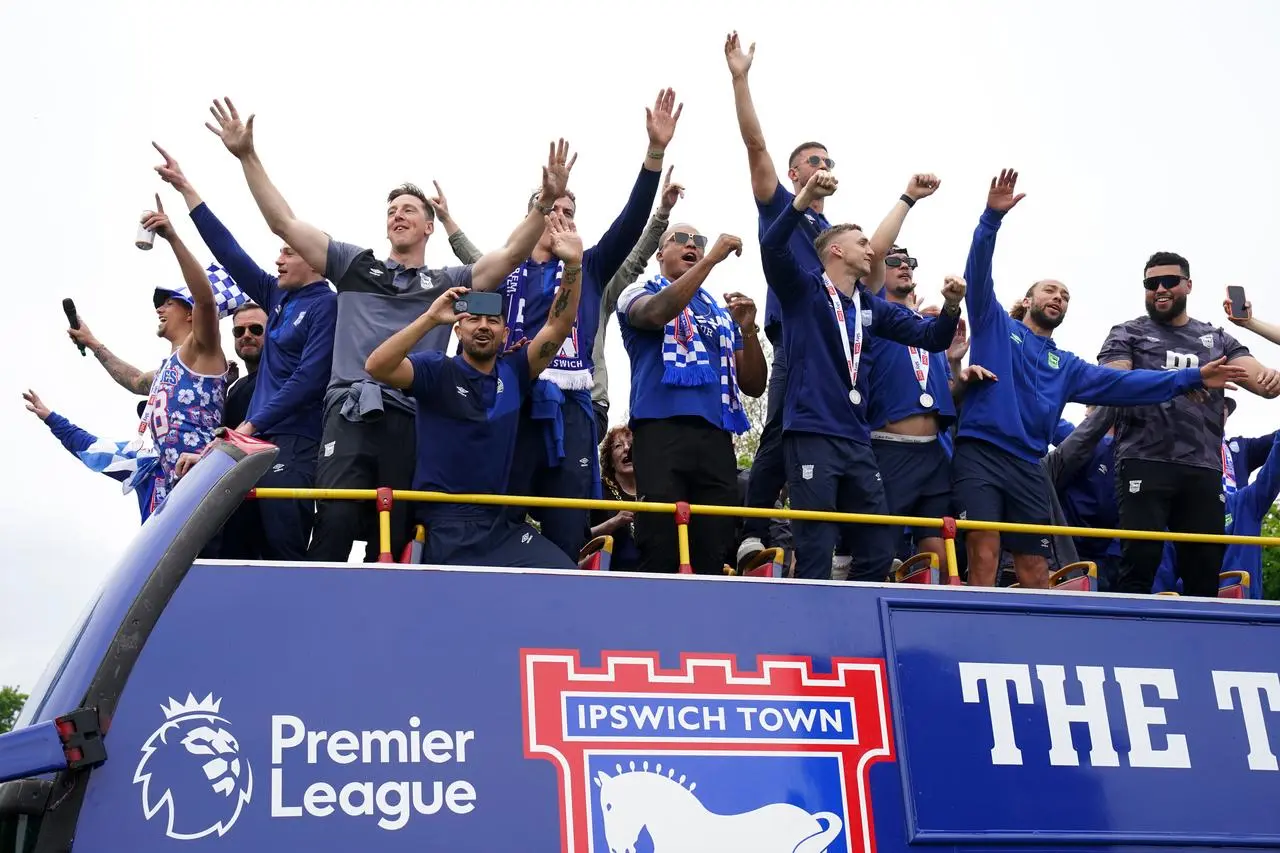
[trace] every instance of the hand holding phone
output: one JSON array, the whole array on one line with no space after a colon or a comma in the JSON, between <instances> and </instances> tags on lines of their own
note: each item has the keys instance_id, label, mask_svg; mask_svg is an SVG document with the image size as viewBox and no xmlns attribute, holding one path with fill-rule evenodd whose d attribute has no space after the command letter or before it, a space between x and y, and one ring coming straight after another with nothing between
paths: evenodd
<instances>
[{"instance_id":1,"label":"hand holding phone","mask_svg":"<svg viewBox=\"0 0 1280 853\"><path fill-rule=\"evenodd\" d=\"M1248 320L1251 316L1251 307L1248 302L1243 287L1233 285L1226 288L1227 294L1227 299L1224 306L1230 319L1240 321Z\"/></svg>"}]
</instances>

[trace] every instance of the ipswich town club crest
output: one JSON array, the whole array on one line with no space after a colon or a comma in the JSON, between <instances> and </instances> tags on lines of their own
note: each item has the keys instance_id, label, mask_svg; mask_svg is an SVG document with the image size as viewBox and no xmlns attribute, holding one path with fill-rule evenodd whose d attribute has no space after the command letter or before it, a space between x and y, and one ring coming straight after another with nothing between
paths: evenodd
<instances>
[{"instance_id":1,"label":"ipswich town club crest","mask_svg":"<svg viewBox=\"0 0 1280 853\"><path fill-rule=\"evenodd\" d=\"M829 673L814 673L810 658L762 656L753 671L738 671L733 655L686 655L677 669L664 670L653 652L604 652L599 668L583 666L576 651L522 649L522 674L526 756L555 763L560 785L562 853L666 853L689 850L751 853L873 853L875 846L868 782L870 764L894 758L883 660L833 658Z\"/></svg>"}]
</instances>

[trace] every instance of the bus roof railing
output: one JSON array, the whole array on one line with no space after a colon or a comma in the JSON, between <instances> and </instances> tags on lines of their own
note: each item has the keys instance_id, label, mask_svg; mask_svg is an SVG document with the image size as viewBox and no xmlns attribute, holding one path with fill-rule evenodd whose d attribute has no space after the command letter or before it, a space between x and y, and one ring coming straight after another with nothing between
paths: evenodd
<instances>
[{"instance_id":1,"label":"bus roof railing","mask_svg":"<svg viewBox=\"0 0 1280 853\"><path fill-rule=\"evenodd\" d=\"M959 530L990 531L1042 535L1201 543L1280 546L1280 537L1252 536L1025 524L958 519L950 517L932 518L856 513L659 502L606 500L488 494L452 494L436 492L383 488L373 489L265 488L251 489L247 497L258 499L331 500L371 500L376 502L380 521L380 562L392 562L390 534L390 510L394 501L645 512L674 514L679 534L680 572L690 574L687 528L690 517L696 515L723 516L884 525L899 527L937 528L945 542L950 572L956 569L955 538Z\"/></svg>"}]
</instances>

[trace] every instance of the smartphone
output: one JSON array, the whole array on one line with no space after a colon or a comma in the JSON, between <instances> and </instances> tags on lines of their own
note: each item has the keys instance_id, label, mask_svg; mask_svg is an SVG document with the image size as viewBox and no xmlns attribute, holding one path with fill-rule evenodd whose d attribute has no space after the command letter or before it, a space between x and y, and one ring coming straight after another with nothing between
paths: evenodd
<instances>
[{"instance_id":1,"label":"smartphone","mask_svg":"<svg viewBox=\"0 0 1280 853\"><path fill-rule=\"evenodd\" d=\"M1230 317L1234 319L1248 319L1248 314L1246 307L1246 298L1244 289L1239 286L1229 286L1226 288L1231 307Z\"/></svg>"},{"instance_id":2,"label":"smartphone","mask_svg":"<svg viewBox=\"0 0 1280 853\"><path fill-rule=\"evenodd\" d=\"M461 314L465 313L499 317L503 316L503 298L500 293L471 291L464 296L456 299L453 306L456 313Z\"/></svg>"}]
</instances>

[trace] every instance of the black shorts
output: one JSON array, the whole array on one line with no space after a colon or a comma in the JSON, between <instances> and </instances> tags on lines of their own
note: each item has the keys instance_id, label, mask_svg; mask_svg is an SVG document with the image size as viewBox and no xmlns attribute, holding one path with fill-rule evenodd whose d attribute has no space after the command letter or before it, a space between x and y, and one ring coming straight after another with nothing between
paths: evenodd
<instances>
[{"instance_id":1,"label":"black shorts","mask_svg":"<svg viewBox=\"0 0 1280 853\"><path fill-rule=\"evenodd\" d=\"M952 508L951 462L941 444L936 438L928 441L911 441L874 437L871 442L882 475L889 515L939 518L951 514ZM911 528L915 540L941 536L939 527Z\"/></svg>"},{"instance_id":2,"label":"black shorts","mask_svg":"<svg viewBox=\"0 0 1280 853\"><path fill-rule=\"evenodd\" d=\"M1047 475L1039 464L1027 462L988 442L976 439L962 438L957 441L952 467L954 495L961 519L1040 525L1051 525L1052 510ZM1002 548L1016 554L1034 554L1049 558L1052 554L1052 541L1049 534L1001 533Z\"/></svg>"}]
</instances>

